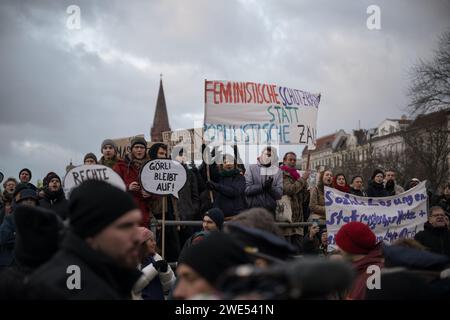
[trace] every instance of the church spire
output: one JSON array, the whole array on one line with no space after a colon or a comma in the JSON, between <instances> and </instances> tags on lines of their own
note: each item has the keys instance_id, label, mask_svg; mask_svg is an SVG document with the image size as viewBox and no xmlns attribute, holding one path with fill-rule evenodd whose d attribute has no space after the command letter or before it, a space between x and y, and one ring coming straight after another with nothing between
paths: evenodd
<instances>
[{"instance_id":1,"label":"church spire","mask_svg":"<svg viewBox=\"0 0 450 320\"><path fill-rule=\"evenodd\" d=\"M162 78L162 74L160 74L160 83L157 101L156 104L155 112L154 116L153 125L151 129L151 142L162 142L162 132L167 131L171 131L170 125L169 125L167 109L166 104L163 87Z\"/></svg>"}]
</instances>

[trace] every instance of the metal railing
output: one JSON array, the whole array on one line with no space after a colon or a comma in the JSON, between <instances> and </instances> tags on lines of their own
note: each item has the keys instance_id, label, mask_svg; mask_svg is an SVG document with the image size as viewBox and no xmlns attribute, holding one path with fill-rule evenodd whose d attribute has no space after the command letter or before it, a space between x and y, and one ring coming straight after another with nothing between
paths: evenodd
<instances>
[{"instance_id":1,"label":"metal railing","mask_svg":"<svg viewBox=\"0 0 450 320\"><path fill-rule=\"evenodd\" d=\"M187 221L169 220L165 220L165 225L168 226L202 226L202 221ZM276 225L281 228L303 227L312 225L315 222L297 222L293 223L283 222L275 222ZM156 220L156 223L155 221L150 224L150 227L162 226L162 220ZM327 224L323 223L319 223L319 226L324 226ZM224 224L226 224L231 221L225 221Z\"/></svg>"}]
</instances>

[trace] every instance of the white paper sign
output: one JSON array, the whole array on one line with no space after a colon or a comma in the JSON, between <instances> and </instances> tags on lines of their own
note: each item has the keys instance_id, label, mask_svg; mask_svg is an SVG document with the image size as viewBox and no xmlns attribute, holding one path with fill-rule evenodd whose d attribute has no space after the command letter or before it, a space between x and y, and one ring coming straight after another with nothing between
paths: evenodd
<instances>
[{"instance_id":1,"label":"white paper sign","mask_svg":"<svg viewBox=\"0 0 450 320\"><path fill-rule=\"evenodd\" d=\"M166 195L171 194L178 198L178 193L183 187L186 182L187 177L186 170L179 162L167 159L156 159L147 162L141 169L140 178L142 188L147 192L160 195Z\"/></svg>"},{"instance_id":2,"label":"white paper sign","mask_svg":"<svg viewBox=\"0 0 450 320\"><path fill-rule=\"evenodd\" d=\"M83 182L89 180L101 180L109 183L126 192L126 187L121 177L114 171L110 168L102 165L94 164L96 165L84 165L78 166L70 170L65 176L63 185L64 191L68 199L71 190L79 185Z\"/></svg>"},{"instance_id":3,"label":"white paper sign","mask_svg":"<svg viewBox=\"0 0 450 320\"><path fill-rule=\"evenodd\" d=\"M417 232L423 230L424 224L427 220L427 194L425 184L425 180L415 187L401 194L393 196L380 198L361 197L339 191L333 188L325 187L325 207L327 220L328 242L328 251L336 250L335 235L341 226L349 222L358 221L367 224L375 234L378 241L383 241L389 244L400 238L413 238Z\"/></svg>"}]
</instances>

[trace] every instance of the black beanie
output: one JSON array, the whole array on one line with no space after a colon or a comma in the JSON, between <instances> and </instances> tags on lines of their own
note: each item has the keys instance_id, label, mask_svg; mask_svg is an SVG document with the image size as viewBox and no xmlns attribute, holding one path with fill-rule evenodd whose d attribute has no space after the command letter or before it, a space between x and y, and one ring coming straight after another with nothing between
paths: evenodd
<instances>
[{"instance_id":1,"label":"black beanie","mask_svg":"<svg viewBox=\"0 0 450 320\"><path fill-rule=\"evenodd\" d=\"M214 222L219 230L222 230L224 219L224 215L221 209L219 208L212 208L206 212L205 215L206 216L210 217Z\"/></svg>"},{"instance_id":2,"label":"black beanie","mask_svg":"<svg viewBox=\"0 0 450 320\"><path fill-rule=\"evenodd\" d=\"M57 251L60 237L63 230L63 223L55 212L43 208L26 206L18 206L15 212L16 240L14 251L15 258L20 265L32 268L36 268L50 259L55 252Z\"/></svg>"},{"instance_id":3,"label":"black beanie","mask_svg":"<svg viewBox=\"0 0 450 320\"><path fill-rule=\"evenodd\" d=\"M95 160L96 163L98 163L97 158L94 153L87 153L84 158L83 163L87 160L85 159L91 159Z\"/></svg>"},{"instance_id":4,"label":"black beanie","mask_svg":"<svg viewBox=\"0 0 450 320\"><path fill-rule=\"evenodd\" d=\"M27 168L22 168L24 169L20 170L19 175L20 178L20 174L24 171L28 172L28 173L30 177L30 181L32 177L32 175L31 170Z\"/></svg>"},{"instance_id":5,"label":"black beanie","mask_svg":"<svg viewBox=\"0 0 450 320\"><path fill-rule=\"evenodd\" d=\"M163 143L155 143L149 148L148 153L148 154L151 160L157 159L157 153L160 147L161 148L165 148L163 149L167 150L167 145Z\"/></svg>"},{"instance_id":6,"label":"black beanie","mask_svg":"<svg viewBox=\"0 0 450 320\"><path fill-rule=\"evenodd\" d=\"M61 180L59 176L54 172L49 172L43 180L43 183L44 187L48 186L51 180L55 178L59 180L60 184L61 182Z\"/></svg>"},{"instance_id":7,"label":"black beanie","mask_svg":"<svg viewBox=\"0 0 450 320\"><path fill-rule=\"evenodd\" d=\"M372 181L378 173L379 174L381 173L384 177L384 172L382 170L378 169L376 169L373 173L371 179Z\"/></svg>"},{"instance_id":8,"label":"black beanie","mask_svg":"<svg viewBox=\"0 0 450 320\"><path fill-rule=\"evenodd\" d=\"M236 266L250 263L250 260L248 256L243 250L229 235L217 231L212 233L206 238L195 245L190 247L183 251L178 261L178 265L185 264L195 270L199 275L207 280L211 285L215 286L220 276L226 272L229 269Z\"/></svg>"},{"instance_id":9,"label":"black beanie","mask_svg":"<svg viewBox=\"0 0 450 320\"><path fill-rule=\"evenodd\" d=\"M103 181L97 180L87 180L71 192L69 203L69 216L70 226L73 231L82 238L86 238L97 234L110 224L126 213L137 208L131 196L127 193Z\"/></svg>"},{"instance_id":10,"label":"black beanie","mask_svg":"<svg viewBox=\"0 0 450 320\"><path fill-rule=\"evenodd\" d=\"M143 145L146 149L147 147L147 143L145 139L146 138L140 137L134 137L131 141L131 149L137 144Z\"/></svg>"}]
</instances>

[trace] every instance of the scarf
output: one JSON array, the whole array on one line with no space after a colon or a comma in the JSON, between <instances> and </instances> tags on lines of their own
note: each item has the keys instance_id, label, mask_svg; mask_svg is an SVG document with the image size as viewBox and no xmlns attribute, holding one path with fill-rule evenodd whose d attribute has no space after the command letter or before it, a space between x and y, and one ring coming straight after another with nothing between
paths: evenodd
<instances>
[{"instance_id":1,"label":"scarf","mask_svg":"<svg viewBox=\"0 0 450 320\"><path fill-rule=\"evenodd\" d=\"M231 169L233 170L222 170L220 173L221 177L233 177L240 174L240 170L236 169Z\"/></svg>"},{"instance_id":2,"label":"scarf","mask_svg":"<svg viewBox=\"0 0 450 320\"><path fill-rule=\"evenodd\" d=\"M300 174L298 172L295 168L284 165L283 165L279 168L285 172L289 173L289 174L295 181L299 179L300 178Z\"/></svg>"},{"instance_id":3,"label":"scarf","mask_svg":"<svg viewBox=\"0 0 450 320\"><path fill-rule=\"evenodd\" d=\"M44 190L45 195L48 200L53 201L57 200L58 199L63 196L63 192L64 193L62 188L60 188L56 191L50 191L48 187L47 186Z\"/></svg>"}]
</instances>

